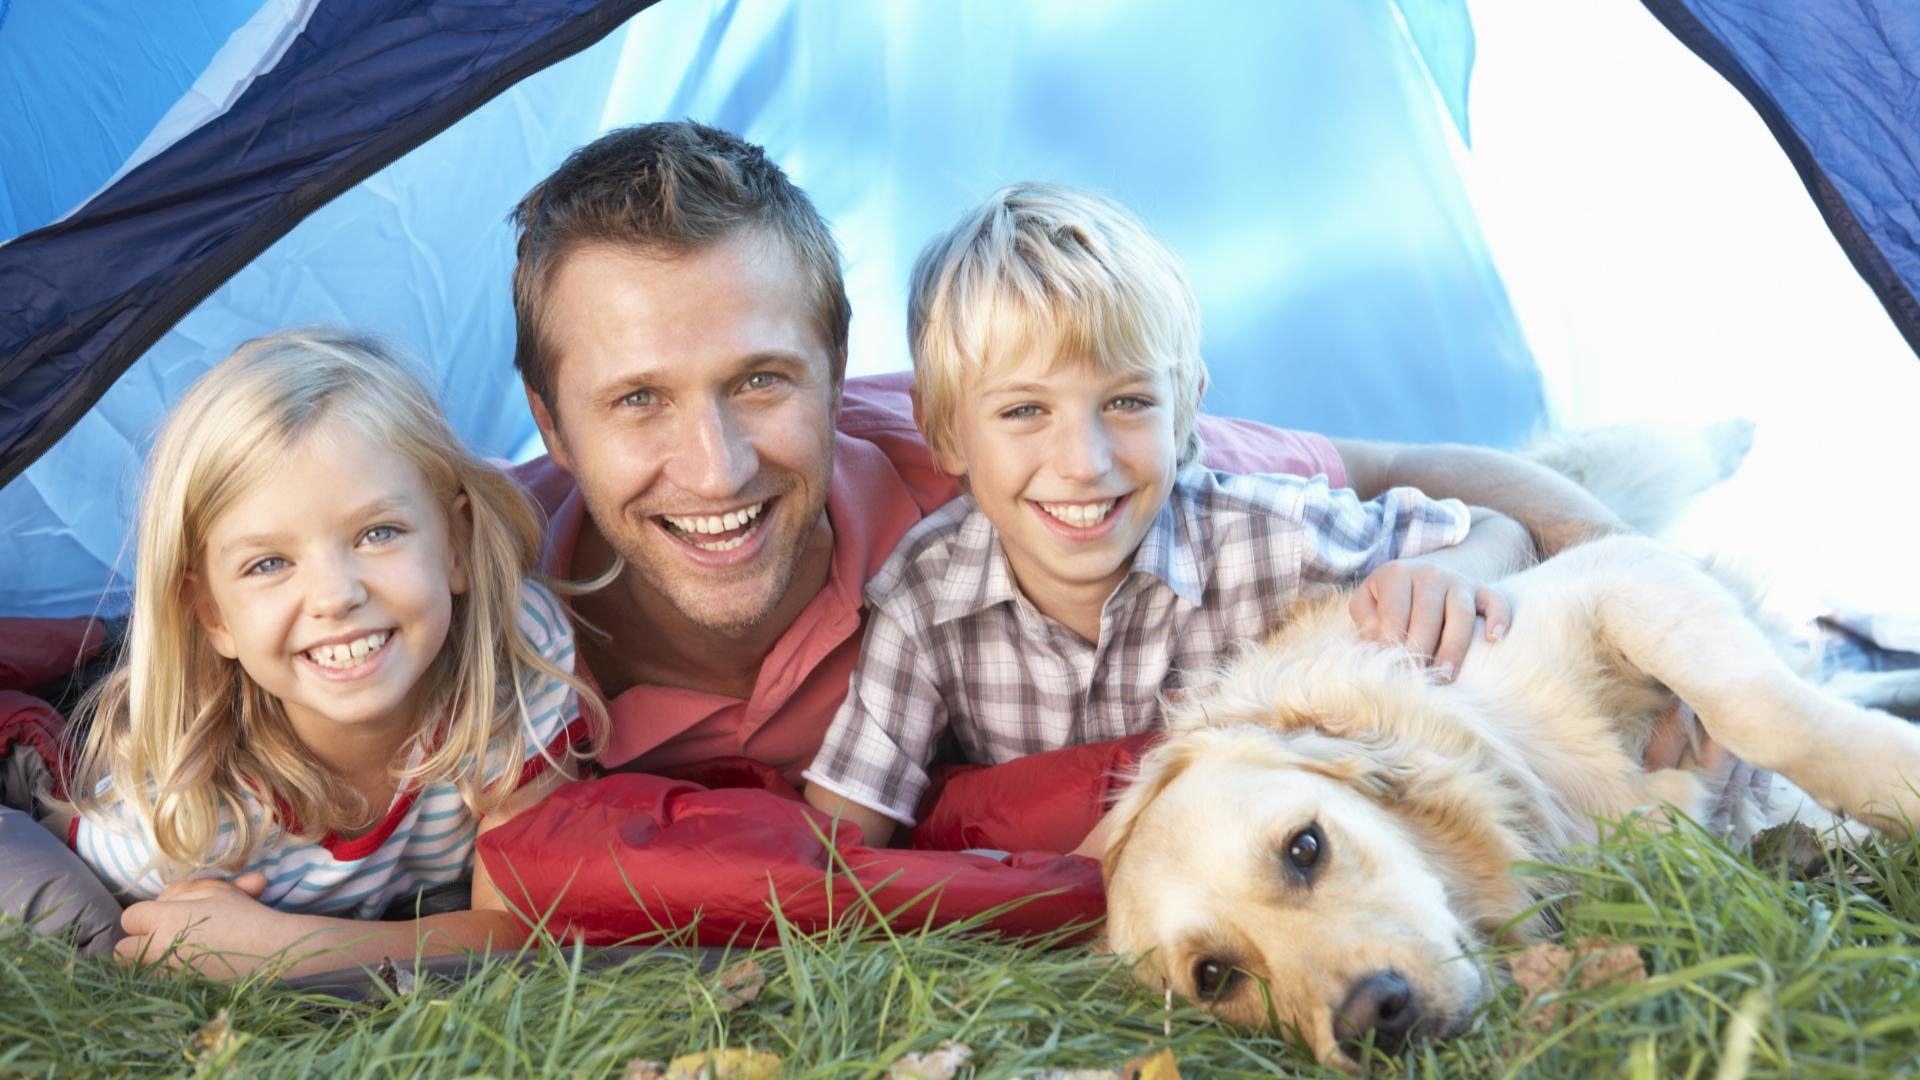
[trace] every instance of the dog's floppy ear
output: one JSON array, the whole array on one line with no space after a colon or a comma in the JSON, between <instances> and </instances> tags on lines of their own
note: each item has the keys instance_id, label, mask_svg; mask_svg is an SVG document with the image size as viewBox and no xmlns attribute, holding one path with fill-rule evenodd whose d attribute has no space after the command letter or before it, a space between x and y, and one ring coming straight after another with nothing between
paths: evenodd
<instances>
[{"instance_id":1,"label":"dog's floppy ear","mask_svg":"<svg viewBox=\"0 0 1920 1080\"><path fill-rule=\"evenodd\" d=\"M1112 809L1111 836L1101 858L1104 887L1110 887L1115 866L1132 833L1139 816L1152 802L1198 758L1211 736L1211 732L1201 730L1171 736L1154 746L1142 759L1130 783Z\"/></svg>"}]
</instances>

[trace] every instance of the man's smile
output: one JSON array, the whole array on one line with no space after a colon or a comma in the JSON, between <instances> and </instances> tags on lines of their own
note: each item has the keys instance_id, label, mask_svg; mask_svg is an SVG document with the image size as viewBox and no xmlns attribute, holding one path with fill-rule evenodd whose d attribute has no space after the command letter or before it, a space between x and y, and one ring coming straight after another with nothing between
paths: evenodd
<instances>
[{"instance_id":1,"label":"man's smile","mask_svg":"<svg viewBox=\"0 0 1920 1080\"><path fill-rule=\"evenodd\" d=\"M767 520L766 512L778 503L778 497L773 497L719 513L697 514L654 514L652 520L680 546L711 554L721 554L735 551L760 534Z\"/></svg>"}]
</instances>

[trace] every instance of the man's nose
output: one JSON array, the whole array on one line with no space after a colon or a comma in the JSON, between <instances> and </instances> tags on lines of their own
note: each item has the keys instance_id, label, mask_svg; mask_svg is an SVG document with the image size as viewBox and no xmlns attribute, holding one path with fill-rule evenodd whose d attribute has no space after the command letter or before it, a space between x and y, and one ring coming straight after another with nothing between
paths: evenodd
<instances>
[{"instance_id":1,"label":"man's nose","mask_svg":"<svg viewBox=\"0 0 1920 1080\"><path fill-rule=\"evenodd\" d=\"M726 402L707 402L686 413L678 446L671 451L668 474L677 488L704 498L722 499L738 494L759 470L758 455L735 410Z\"/></svg>"},{"instance_id":2,"label":"man's nose","mask_svg":"<svg viewBox=\"0 0 1920 1080\"><path fill-rule=\"evenodd\" d=\"M317 618L334 619L344 617L366 602L367 593L358 562L349 553L307 559L307 576L306 605L309 613Z\"/></svg>"},{"instance_id":3,"label":"man's nose","mask_svg":"<svg viewBox=\"0 0 1920 1080\"><path fill-rule=\"evenodd\" d=\"M1112 466L1112 448L1110 435L1103 420L1097 415L1065 416L1057 426L1053 457L1054 470L1064 479L1075 482L1090 483L1106 475Z\"/></svg>"}]
</instances>

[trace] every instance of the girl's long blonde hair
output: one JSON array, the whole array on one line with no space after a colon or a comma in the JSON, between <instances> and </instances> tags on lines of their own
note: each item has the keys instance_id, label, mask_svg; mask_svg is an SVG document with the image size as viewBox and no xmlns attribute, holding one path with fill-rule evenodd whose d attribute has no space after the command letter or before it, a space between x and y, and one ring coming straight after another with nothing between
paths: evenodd
<instances>
[{"instance_id":1,"label":"girl's long blonde hair","mask_svg":"<svg viewBox=\"0 0 1920 1080\"><path fill-rule=\"evenodd\" d=\"M401 783L453 782L475 814L484 814L510 794L517 767L489 787L485 773L488 755L516 764L526 758L526 682L559 678L578 692L597 741L605 727L605 709L582 681L548 661L517 629L523 580L535 574L543 529L536 510L514 480L466 450L421 378L375 340L342 332L299 329L251 340L197 381L165 421L149 457L137 523L133 613L116 671L80 707L89 722L66 789L79 813L123 802L150 828L164 877L216 865L238 870L263 836L263 824L245 811L249 797L268 808L270 820L308 840L365 825L370 810L359 795L313 761L292 730L281 704L214 648L197 624L190 573L201 567L208 528L232 503L265 479L321 424L340 422L414 463L451 514L456 496L466 495L468 591L455 596L447 640L426 672L420 762L395 773ZM219 833L224 820L236 831L224 842Z\"/></svg>"}]
</instances>

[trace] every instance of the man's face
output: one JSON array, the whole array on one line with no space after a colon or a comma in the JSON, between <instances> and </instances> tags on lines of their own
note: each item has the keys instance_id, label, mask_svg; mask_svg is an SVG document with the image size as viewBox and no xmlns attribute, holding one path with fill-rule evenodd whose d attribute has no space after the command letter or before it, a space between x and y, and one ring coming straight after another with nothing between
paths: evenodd
<instances>
[{"instance_id":1,"label":"man's face","mask_svg":"<svg viewBox=\"0 0 1920 1080\"><path fill-rule=\"evenodd\" d=\"M553 359L551 403L528 394L544 439L555 460L574 476L595 526L638 578L698 626L728 634L750 628L771 614L783 597L826 506L838 396L832 351L815 322L800 270L784 244L748 228L705 248L666 259L622 246L585 245L565 256L552 277L545 319Z\"/></svg>"}]
</instances>

